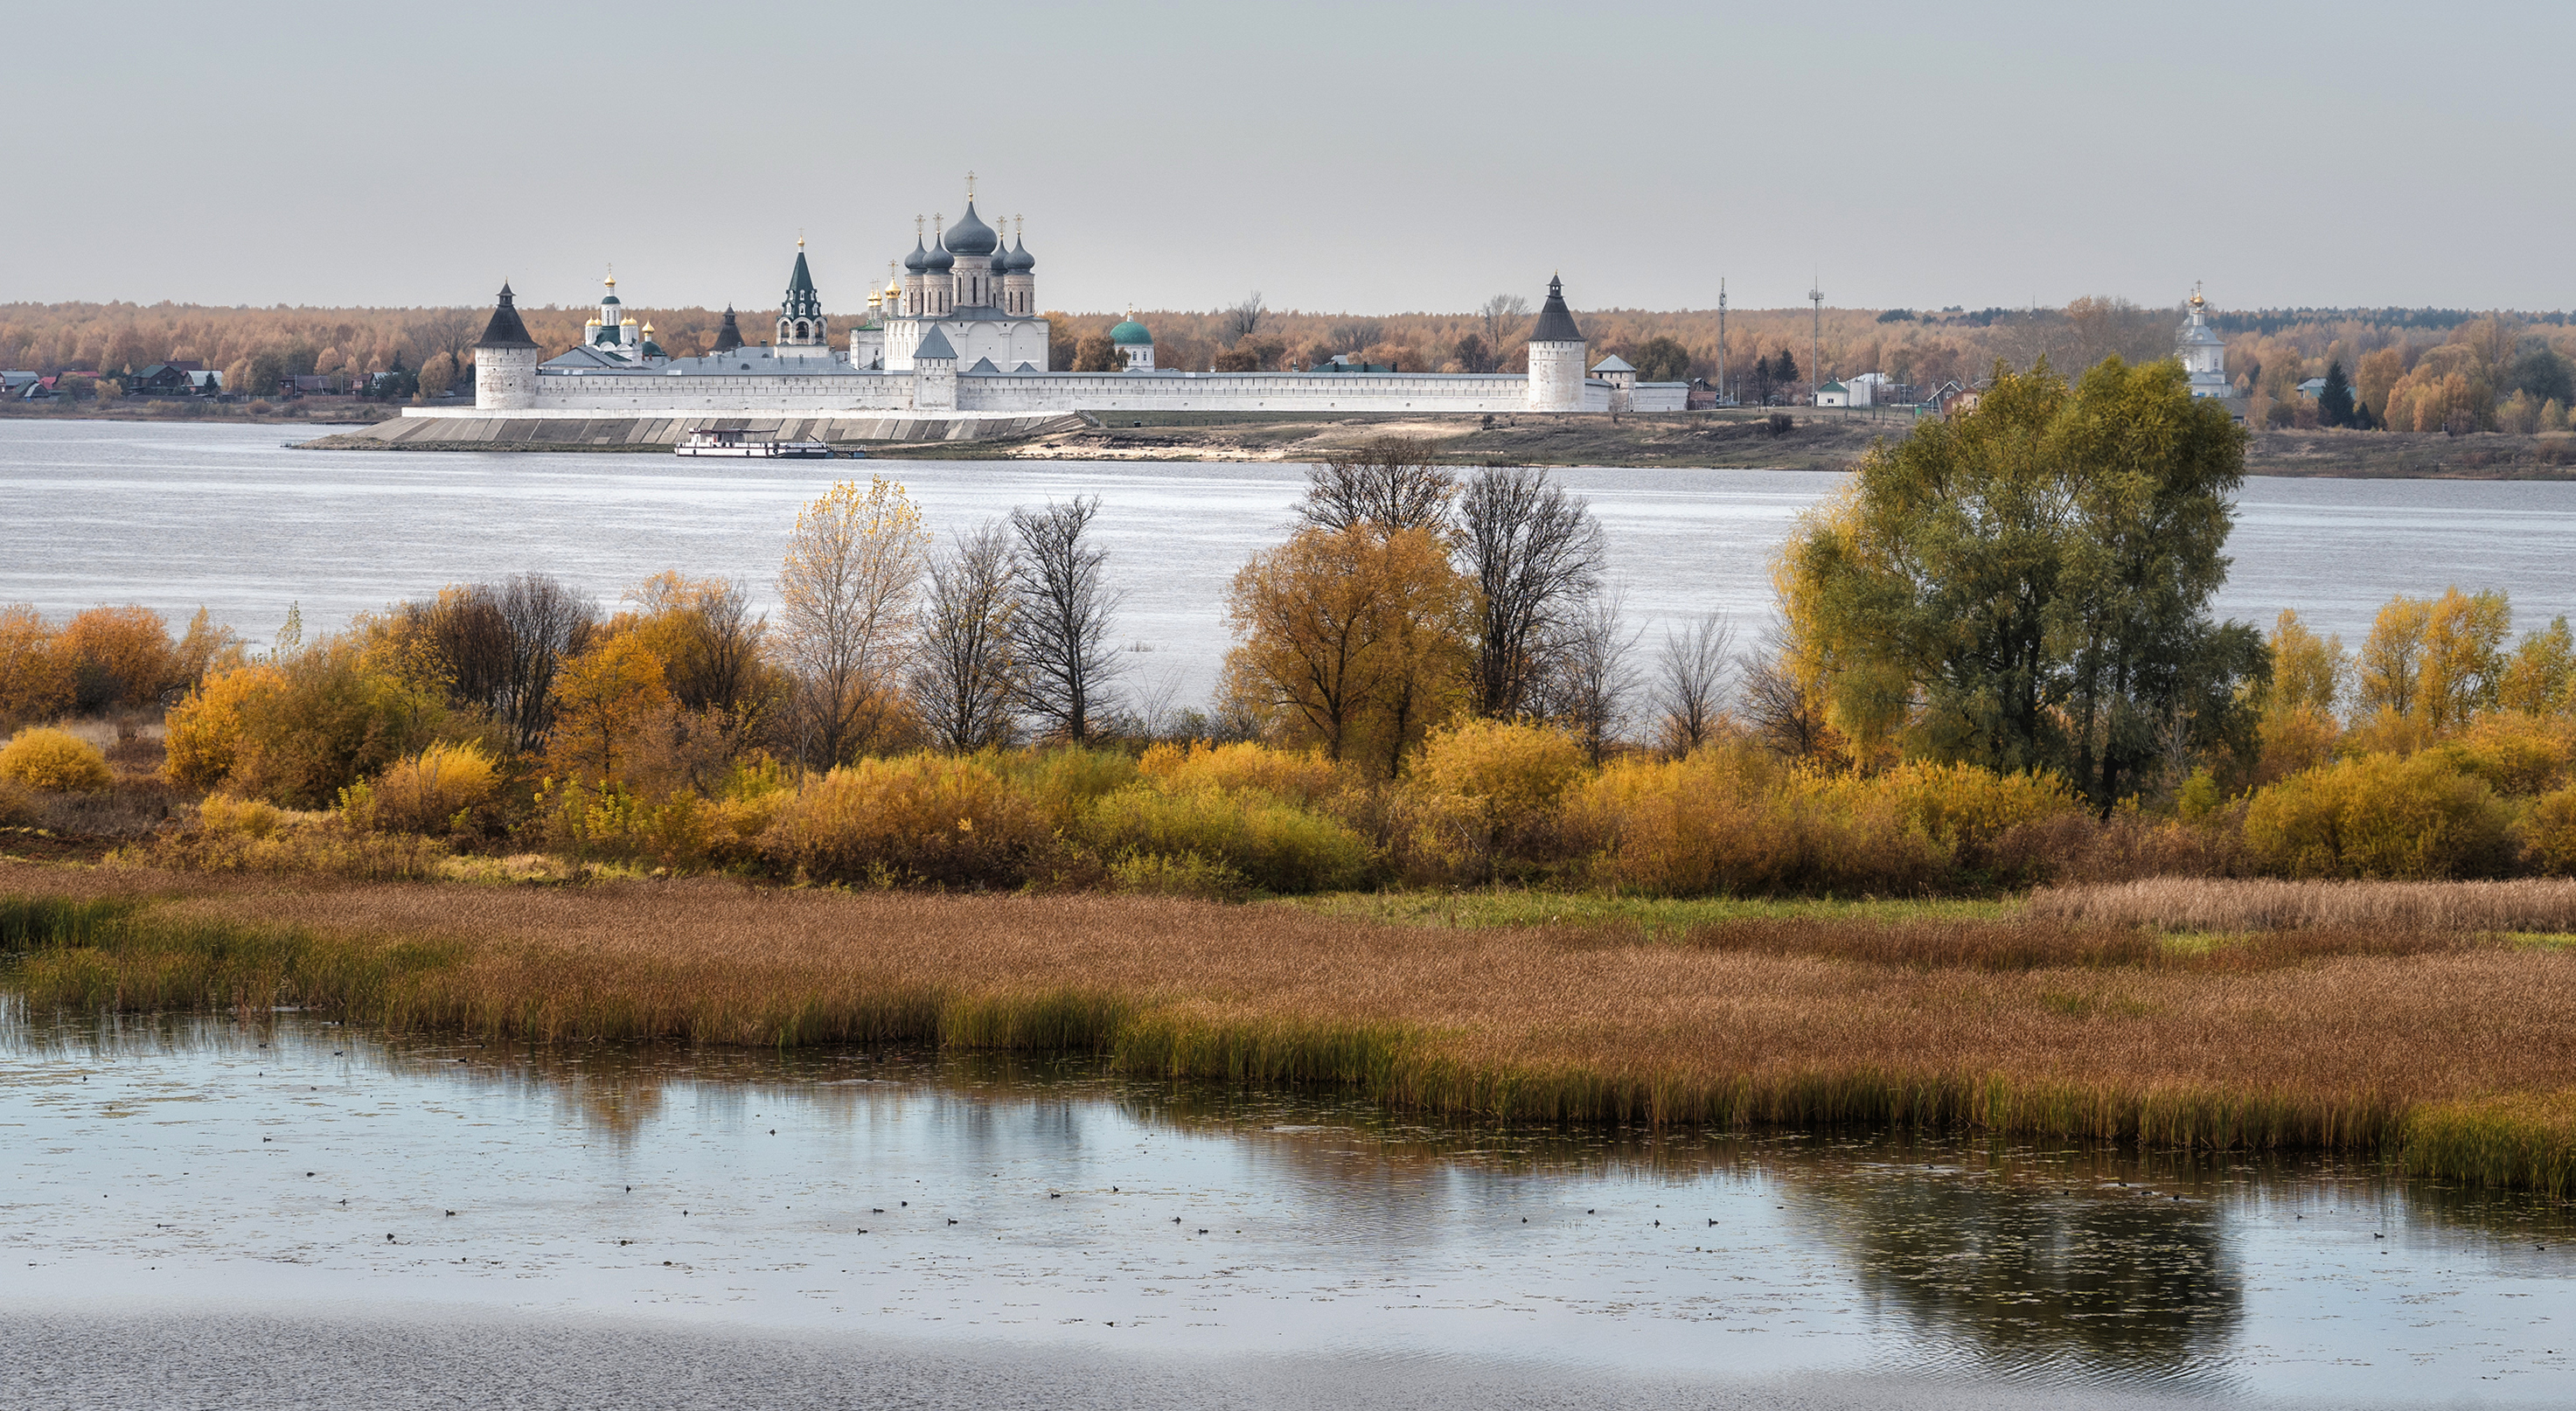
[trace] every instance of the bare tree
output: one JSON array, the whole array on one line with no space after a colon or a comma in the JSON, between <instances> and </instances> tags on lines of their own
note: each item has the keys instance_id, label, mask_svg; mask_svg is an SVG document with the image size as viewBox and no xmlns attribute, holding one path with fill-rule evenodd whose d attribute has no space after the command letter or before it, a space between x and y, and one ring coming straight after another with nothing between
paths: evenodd
<instances>
[{"instance_id":1,"label":"bare tree","mask_svg":"<svg viewBox=\"0 0 2576 1411\"><path fill-rule=\"evenodd\" d=\"M1710 613L1695 619L1678 633L1668 627L1654 673L1653 696L1661 745L1668 754L1679 757L1708 742L1719 721L1723 707L1725 680L1734 642L1734 629L1720 614Z\"/></svg>"},{"instance_id":2,"label":"bare tree","mask_svg":"<svg viewBox=\"0 0 2576 1411\"><path fill-rule=\"evenodd\" d=\"M1014 608L1010 535L997 523L989 522L973 533L959 537L950 552L932 560L927 571L928 588L919 626L920 645L909 680L915 710L936 746L958 754L1008 744L1013 733L1012 702L1015 671L1009 644Z\"/></svg>"},{"instance_id":3,"label":"bare tree","mask_svg":"<svg viewBox=\"0 0 2576 1411\"><path fill-rule=\"evenodd\" d=\"M1832 737L1822 698L1790 667L1784 630L1776 621L1765 633L1762 644L1742 662L1741 700L1744 716L1755 737L1774 752L1791 759L1810 759L1825 754Z\"/></svg>"},{"instance_id":4,"label":"bare tree","mask_svg":"<svg viewBox=\"0 0 2576 1411\"><path fill-rule=\"evenodd\" d=\"M1629 633L1623 627L1624 592L1614 588L1594 594L1568 622L1555 665L1556 713L1574 726L1594 766L1601 763L1605 744L1620 737L1627 722L1629 706L1640 684L1633 651L1643 632Z\"/></svg>"},{"instance_id":5,"label":"bare tree","mask_svg":"<svg viewBox=\"0 0 2576 1411\"><path fill-rule=\"evenodd\" d=\"M582 650L598 618L597 601L548 574L519 574L506 579L490 599L507 633L507 655L495 701L495 715L511 729L517 748L531 752L540 747L552 725L551 687L562 660Z\"/></svg>"},{"instance_id":6,"label":"bare tree","mask_svg":"<svg viewBox=\"0 0 2576 1411\"><path fill-rule=\"evenodd\" d=\"M1337 532L1367 522L1388 533L1417 529L1446 534L1450 504L1459 487L1453 472L1435 463L1436 443L1427 438L1379 437L1346 450L1333 452L1309 469L1306 499L1296 512L1301 525Z\"/></svg>"},{"instance_id":7,"label":"bare tree","mask_svg":"<svg viewBox=\"0 0 2576 1411\"><path fill-rule=\"evenodd\" d=\"M766 615L754 616L746 583L738 577L704 585L690 620L696 636L693 678L675 685L684 702L696 708L714 708L736 719L745 716L756 703L751 698L761 676L760 648L768 627Z\"/></svg>"},{"instance_id":8,"label":"bare tree","mask_svg":"<svg viewBox=\"0 0 2576 1411\"><path fill-rule=\"evenodd\" d=\"M1101 506L1098 497L1078 497L1068 504L1049 503L1043 511L1015 510L1010 519L1014 539L1012 649L1019 669L1015 693L1019 708L1043 722L1048 733L1077 745L1089 741L1098 722L1115 710L1107 689L1121 666L1109 632L1121 597L1103 581L1106 552L1086 541L1087 528Z\"/></svg>"},{"instance_id":9,"label":"bare tree","mask_svg":"<svg viewBox=\"0 0 2576 1411\"><path fill-rule=\"evenodd\" d=\"M1484 329L1484 346L1497 357L1510 335L1518 331L1520 322L1529 312L1529 302L1524 296L1498 293L1487 300L1478 311Z\"/></svg>"},{"instance_id":10,"label":"bare tree","mask_svg":"<svg viewBox=\"0 0 2576 1411\"><path fill-rule=\"evenodd\" d=\"M1266 312L1262 294L1256 290L1248 294L1244 299L1222 311L1221 326L1229 347L1256 333Z\"/></svg>"},{"instance_id":11,"label":"bare tree","mask_svg":"<svg viewBox=\"0 0 2576 1411\"><path fill-rule=\"evenodd\" d=\"M1458 500L1456 551L1463 571L1476 580L1481 596L1473 637L1475 661L1472 685L1478 711L1492 718L1510 718L1531 710L1566 636L1598 588L1607 555L1600 529L1584 500L1566 493L1540 468L1488 466L1469 480Z\"/></svg>"}]
</instances>

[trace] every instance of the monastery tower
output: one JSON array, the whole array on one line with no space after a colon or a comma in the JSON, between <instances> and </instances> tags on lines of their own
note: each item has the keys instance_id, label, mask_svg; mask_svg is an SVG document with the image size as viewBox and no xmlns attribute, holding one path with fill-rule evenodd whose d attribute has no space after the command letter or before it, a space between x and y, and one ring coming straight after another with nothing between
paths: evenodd
<instances>
[{"instance_id":1,"label":"monastery tower","mask_svg":"<svg viewBox=\"0 0 2576 1411\"><path fill-rule=\"evenodd\" d=\"M1528 341L1527 409L1545 412L1575 412L1583 410L1586 381L1584 366L1585 342L1562 296L1561 279L1552 275L1546 298Z\"/></svg>"},{"instance_id":2,"label":"monastery tower","mask_svg":"<svg viewBox=\"0 0 2576 1411\"><path fill-rule=\"evenodd\" d=\"M505 281L486 329L474 348L476 407L498 410L524 410L535 406L541 349L530 337L522 319L515 309L513 292Z\"/></svg>"}]
</instances>

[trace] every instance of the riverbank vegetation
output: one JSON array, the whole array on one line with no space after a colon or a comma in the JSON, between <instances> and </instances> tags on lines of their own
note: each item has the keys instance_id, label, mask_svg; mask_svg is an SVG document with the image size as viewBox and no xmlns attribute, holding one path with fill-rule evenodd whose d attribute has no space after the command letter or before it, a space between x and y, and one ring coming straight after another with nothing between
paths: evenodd
<instances>
[{"instance_id":1,"label":"riverbank vegetation","mask_svg":"<svg viewBox=\"0 0 2576 1411\"><path fill-rule=\"evenodd\" d=\"M2393 1157L2428 1175L2564 1191L2576 1172L2576 1111L2565 1102L2576 1002L2560 951L2494 934L2327 927L2187 938L2030 916L1720 920L1653 937L1617 922L1425 930L1283 908L1085 894L973 896L751 888L723 881L607 883L585 889L351 884L0 863L0 948L13 954L9 981L35 1004L135 1009L304 1005L372 1026L541 1041L593 1038L764 1045L899 1042L1106 1054L1127 1071L1193 1079L1343 1084L1398 1106L1530 1120L1712 1125L1865 1123L2225 1149L2306 1148Z\"/></svg>"}]
</instances>

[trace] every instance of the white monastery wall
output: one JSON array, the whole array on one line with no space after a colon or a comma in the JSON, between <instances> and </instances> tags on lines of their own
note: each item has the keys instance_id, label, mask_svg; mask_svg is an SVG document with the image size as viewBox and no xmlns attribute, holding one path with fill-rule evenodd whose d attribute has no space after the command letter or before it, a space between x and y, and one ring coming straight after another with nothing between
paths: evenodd
<instances>
[{"instance_id":1,"label":"white monastery wall","mask_svg":"<svg viewBox=\"0 0 2576 1411\"><path fill-rule=\"evenodd\" d=\"M1528 409L1525 378L1515 374L1298 374L1161 372L1146 374L978 374L959 377L958 409L1029 414L1062 411L1265 410L1375 412L1423 411L1453 413L1518 412Z\"/></svg>"},{"instance_id":2,"label":"white monastery wall","mask_svg":"<svg viewBox=\"0 0 2576 1411\"><path fill-rule=\"evenodd\" d=\"M912 407L913 377L875 373L757 376L687 377L635 372L572 376L549 374L536 378L538 386L531 406L537 409L612 412L777 412L900 411Z\"/></svg>"}]
</instances>

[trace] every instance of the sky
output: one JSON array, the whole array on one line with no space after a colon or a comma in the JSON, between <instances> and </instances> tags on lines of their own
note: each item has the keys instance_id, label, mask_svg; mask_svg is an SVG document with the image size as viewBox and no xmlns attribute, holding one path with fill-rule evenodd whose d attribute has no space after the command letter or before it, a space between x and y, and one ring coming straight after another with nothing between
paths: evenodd
<instances>
[{"instance_id":1,"label":"sky","mask_svg":"<svg viewBox=\"0 0 2576 1411\"><path fill-rule=\"evenodd\" d=\"M970 169L985 218L1023 214L1044 308L1218 308L1259 290L1270 307L1353 313L1467 310L1498 291L1537 298L1558 272L1576 308L1704 308L1789 306L1819 287L1832 307L2051 305L2094 294L2169 306L2202 280L2217 305L2568 308L2576 106L2564 93L2576 8L2562 4L1933 5L1024 4L191 4L6 6L0 105L14 140L0 212L0 299L323 305L484 305L506 277L526 304L589 304L611 262L630 304L774 306L802 232L827 306L849 310L912 243L914 216L960 211Z\"/></svg>"}]
</instances>

